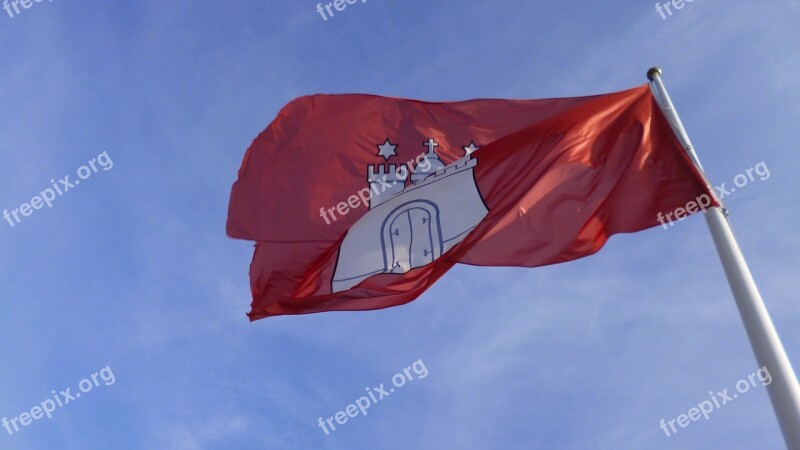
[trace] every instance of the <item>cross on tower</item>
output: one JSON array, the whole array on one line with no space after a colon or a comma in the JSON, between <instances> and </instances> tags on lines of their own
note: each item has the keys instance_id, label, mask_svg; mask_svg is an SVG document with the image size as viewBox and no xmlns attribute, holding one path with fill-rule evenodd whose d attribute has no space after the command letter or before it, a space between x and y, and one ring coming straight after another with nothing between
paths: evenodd
<instances>
[{"instance_id":1,"label":"cross on tower","mask_svg":"<svg viewBox=\"0 0 800 450\"><path fill-rule=\"evenodd\" d=\"M429 155L431 155L435 156L435 147L438 147L439 145L433 138L429 138L426 142L423 143L424 146L428 147L428 151Z\"/></svg>"}]
</instances>

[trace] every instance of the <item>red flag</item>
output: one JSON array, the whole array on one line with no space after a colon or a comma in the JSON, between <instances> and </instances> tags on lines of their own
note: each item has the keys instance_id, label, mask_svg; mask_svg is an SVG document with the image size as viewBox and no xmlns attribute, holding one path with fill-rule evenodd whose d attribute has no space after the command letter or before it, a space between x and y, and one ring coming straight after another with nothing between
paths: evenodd
<instances>
[{"instance_id":1,"label":"red flag","mask_svg":"<svg viewBox=\"0 0 800 450\"><path fill-rule=\"evenodd\" d=\"M253 299L250 319L335 310L368 310L400 305L416 298L456 263L492 266L538 266L568 261L595 253L615 233L634 232L658 225L658 214L671 212L698 198L707 199L705 207L718 205L710 189L679 144L646 85L622 92L590 97L540 100L476 100L447 103L426 102L366 95L317 95L298 98L286 105L248 149L231 195L226 233L231 237L257 241L250 272Z\"/></svg>"}]
</instances>

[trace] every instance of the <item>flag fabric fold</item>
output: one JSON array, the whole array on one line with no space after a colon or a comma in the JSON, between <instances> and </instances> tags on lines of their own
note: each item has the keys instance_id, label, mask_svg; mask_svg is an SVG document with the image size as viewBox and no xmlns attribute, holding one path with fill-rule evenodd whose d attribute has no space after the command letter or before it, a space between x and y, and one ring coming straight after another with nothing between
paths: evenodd
<instances>
[{"instance_id":1,"label":"flag fabric fold","mask_svg":"<svg viewBox=\"0 0 800 450\"><path fill-rule=\"evenodd\" d=\"M339 310L369 310L404 304L418 297L455 264L534 267L573 260L596 253L613 234L636 232L659 224L659 215L672 212L702 197L706 207L718 205L710 187L686 155L646 85L622 92L588 97L534 100L475 100L445 103L429 102L364 95L318 95L302 97L287 104L248 149L231 193L227 227L228 236L257 242L250 270L252 299L251 320L280 315Z\"/></svg>"}]
</instances>

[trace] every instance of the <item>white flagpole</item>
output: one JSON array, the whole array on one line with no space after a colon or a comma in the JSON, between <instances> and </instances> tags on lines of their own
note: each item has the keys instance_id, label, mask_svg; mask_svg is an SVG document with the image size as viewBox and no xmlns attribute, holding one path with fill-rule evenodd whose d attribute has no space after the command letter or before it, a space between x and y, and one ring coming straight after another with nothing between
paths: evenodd
<instances>
[{"instance_id":1,"label":"white flagpole","mask_svg":"<svg viewBox=\"0 0 800 450\"><path fill-rule=\"evenodd\" d=\"M786 446L792 450L800 450L800 386L794 371L787 356L735 237L727 217L727 211L719 207L707 209L705 214L706 220L725 272L757 361L760 367L766 367L774 381L766 387L781 429ZM662 71L658 68L651 68L647 75L651 83L651 90L680 141L699 170L703 170L699 160L661 79Z\"/></svg>"}]
</instances>

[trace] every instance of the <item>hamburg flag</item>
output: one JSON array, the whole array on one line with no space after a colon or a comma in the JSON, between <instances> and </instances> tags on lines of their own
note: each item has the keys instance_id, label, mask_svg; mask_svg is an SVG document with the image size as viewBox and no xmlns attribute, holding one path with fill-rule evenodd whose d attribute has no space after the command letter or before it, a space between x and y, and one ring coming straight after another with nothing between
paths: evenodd
<instances>
[{"instance_id":1,"label":"hamburg flag","mask_svg":"<svg viewBox=\"0 0 800 450\"><path fill-rule=\"evenodd\" d=\"M621 92L587 97L537 100L475 100L456 102L426 102L369 95L317 95L301 97L287 104L247 150L231 194L227 226L227 236L256 242L250 273L252 297L251 321L271 316L339 310L373 310L403 304L418 297L456 263L489 266L540 266L573 260L596 253L613 234L639 231L659 224L660 214L682 209L695 200L704 208L718 205L708 183L691 162L651 94L649 84Z\"/></svg>"}]
</instances>

